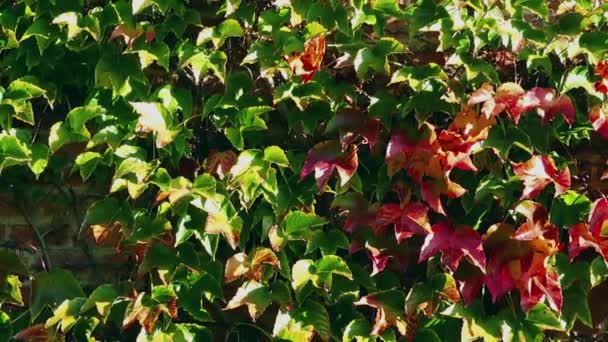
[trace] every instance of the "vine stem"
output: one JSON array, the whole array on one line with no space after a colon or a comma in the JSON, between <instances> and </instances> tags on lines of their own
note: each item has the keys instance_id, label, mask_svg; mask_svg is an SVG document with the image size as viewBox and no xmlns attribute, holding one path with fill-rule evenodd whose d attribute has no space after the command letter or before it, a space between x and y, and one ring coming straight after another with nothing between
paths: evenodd
<instances>
[{"instance_id":1,"label":"vine stem","mask_svg":"<svg viewBox=\"0 0 608 342\"><path fill-rule=\"evenodd\" d=\"M48 249L44 237L40 231L39 227L36 226L31 219L26 213L25 207L21 204L18 204L17 206L26 222L35 234L38 241L40 245L40 249L42 254L43 266L44 271L50 271L52 268L50 257L48 253Z\"/></svg>"}]
</instances>

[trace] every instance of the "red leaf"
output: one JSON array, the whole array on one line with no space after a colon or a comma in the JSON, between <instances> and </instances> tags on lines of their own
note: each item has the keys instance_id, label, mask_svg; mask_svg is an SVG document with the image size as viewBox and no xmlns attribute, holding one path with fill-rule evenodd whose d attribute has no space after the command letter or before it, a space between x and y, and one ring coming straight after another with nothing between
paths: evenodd
<instances>
[{"instance_id":1,"label":"red leaf","mask_svg":"<svg viewBox=\"0 0 608 342\"><path fill-rule=\"evenodd\" d=\"M608 239L594 236L591 233L587 224L583 223L577 223L569 229L569 240L568 251L571 260L575 259L580 253L582 251L589 248L593 248L597 253L603 256L605 260L608 260Z\"/></svg>"},{"instance_id":2,"label":"red leaf","mask_svg":"<svg viewBox=\"0 0 608 342\"><path fill-rule=\"evenodd\" d=\"M378 140L381 128L381 121L377 118L370 118L362 111L350 108L338 111L327 127L326 132L336 130L338 130L340 134L340 139L344 147L345 146L354 143L359 136L363 138L362 144L369 144L371 150L373 150Z\"/></svg>"},{"instance_id":3,"label":"red leaf","mask_svg":"<svg viewBox=\"0 0 608 342\"><path fill-rule=\"evenodd\" d=\"M594 201L589 217L589 224L581 223L576 224L569 229L569 244L568 249L570 258L573 259L577 257L583 249L593 248L598 253L603 256L605 260L608 260L608 238L606 231L608 228L608 200L604 198Z\"/></svg>"},{"instance_id":4,"label":"red leaf","mask_svg":"<svg viewBox=\"0 0 608 342\"><path fill-rule=\"evenodd\" d=\"M440 147L437 141L437 137L434 131L434 127L425 123L425 129L422 133L423 137L417 140L412 139L400 133L394 134L389 141L385 158L387 165L387 172L390 177L402 168L417 182L420 183L424 175L436 175L442 173L440 157L438 151Z\"/></svg>"},{"instance_id":5,"label":"red leaf","mask_svg":"<svg viewBox=\"0 0 608 342\"><path fill-rule=\"evenodd\" d=\"M399 244L415 234L424 235L430 232L430 227L428 215L428 209L424 204L416 202L403 206L396 204L384 204L379 208L374 225L374 229L377 235L380 230L388 225L394 225L396 239Z\"/></svg>"},{"instance_id":6,"label":"red leaf","mask_svg":"<svg viewBox=\"0 0 608 342\"><path fill-rule=\"evenodd\" d=\"M492 297L493 302L495 302L507 293L516 288L516 285L507 265L503 265L499 258L490 258L488 265L487 273L483 280L489 291ZM517 264L520 260L516 260L512 263Z\"/></svg>"},{"instance_id":7,"label":"red leaf","mask_svg":"<svg viewBox=\"0 0 608 342\"><path fill-rule=\"evenodd\" d=\"M305 44L303 53L295 54L284 57L287 61L294 74L302 77L303 84L309 82L320 68L325 52L326 45L325 38L326 37L320 36L309 39Z\"/></svg>"},{"instance_id":8,"label":"red leaf","mask_svg":"<svg viewBox=\"0 0 608 342\"><path fill-rule=\"evenodd\" d=\"M545 114L544 119L547 121L551 121L558 113L562 115L569 126L572 126L575 116L575 108L573 103L571 99L568 95L560 95L549 107L545 109Z\"/></svg>"},{"instance_id":9,"label":"red leaf","mask_svg":"<svg viewBox=\"0 0 608 342\"><path fill-rule=\"evenodd\" d=\"M403 336L405 335L406 329L406 323L404 317L404 307L403 298L400 298L397 290L391 290L368 295L353 303L355 305L365 305L376 309L377 311L373 328L369 335L377 336L390 327L395 326Z\"/></svg>"},{"instance_id":10,"label":"red leaf","mask_svg":"<svg viewBox=\"0 0 608 342\"><path fill-rule=\"evenodd\" d=\"M567 123L571 126L573 122L575 113L575 109L571 99L566 95L561 95L557 97L554 89L535 87L528 91L525 95L521 97L517 104L513 109L513 113L518 113L516 119L514 116L514 120L517 124L520 114L531 110L536 109L538 114L542 117L544 123L548 122L554 119L555 115L558 113L562 114Z\"/></svg>"},{"instance_id":11,"label":"red leaf","mask_svg":"<svg viewBox=\"0 0 608 342\"><path fill-rule=\"evenodd\" d=\"M524 189L521 199L529 199L538 196L545 187L551 183L555 185L555 196L562 194L570 188L571 182L569 169L566 167L559 173L552 158L547 156L535 155L529 161L522 163L513 163L513 171L518 177L524 181Z\"/></svg>"},{"instance_id":12,"label":"red leaf","mask_svg":"<svg viewBox=\"0 0 608 342\"><path fill-rule=\"evenodd\" d=\"M441 261L447 268L453 272L457 269L462 257L465 256L477 267L483 272L485 272L486 264L485 254L482 245L480 234L468 226L453 227L445 223L437 223L432 228L432 232L428 234L421 249L419 260L421 262L426 260L437 253L442 252Z\"/></svg>"},{"instance_id":13,"label":"red leaf","mask_svg":"<svg viewBox=\"0 0 608 342\"><path fill-rule=\"evenodd\" d=\"M603 138L608 139L608 111L605 106L597 105L592 108L589 114L589 118L595 131L599 133Z\"/></svg>"},{"instance_id":14,"label":"red leaf","mask_svg":"<svg viewBox=\"0 0 608 342\"><path fill-rule=\"evenodd\" d=\"M147 333L152 333L157 321L161 311L160 305L153 306L149 306L144 303L144 299L145 293L141 292L133 303L132 301L127 308L123 322L123 328L127 328L137 321L138 321Z\"/></svg>"},{"instance_id":15,"label":"red leaf","mask_svg":"<svg viewBox=\"0 0 608 342\"><path fill-rule=\"evenodd\" d=\"M360 133L363 138L363 143L369 145L370 150L374 150L379 138L381 130L382 124L381 126L381 121L378 117L366 120L365 124Z\"/></svg>"},{"instance_id":16,"label":"red leaf","mask_svg":"<svg viewBox=\"0 0 608 342\"><path fill-rule=\"evenodd\" d=\"M121 36L126 44L130 50L134 42L138 38L144 34L144 30L140 27L134 29L130 28L127 24L120 24L115 27L110 36L110 40L113 40ZM148 40L148 34L146 34L146 40Z\"/></svg>"},{"instance_id":17,"label":"red leaf","mask_svg":"<svg viewBox=\"0 0 608 342\"><path fill-rule=\"evenodd\" d=\"M469 98L467 104L469 106L471 106L485 102L493 99L494 94L494 90L492 84L488 83L484 83L480 88L472 93Z\"/></svg>"},{"instance_id":18,"label":"red leaf","mask_svg":"<svg viewBox=\"0 0 608 342\"><path fill-rule=\"evenodd\" d=\"M45 328L45 324L38 324L27 328L21 331L13 337L18 340L25 340L29 342L46 342L51 341L52 336L49 333L49 329Z\"/></svg>"},{"instance_id":19,"label":"red leaf","mask_svg":"<svg viewBox=\"0 0 608 342\"><path fill-rule=\"evenodd\" d=\"M603 60L605 61L600 61L596 66L595 70L594 71L595 75L599 76L602 78L608 78L608 60Z\"/></svg>"},{"instance_id":20,"label":"red leaf","mask_svg":"<svg viewBox=\"0 0 608 342\"><path fill-rule=\"evenodd\" d=\"M521 262L521 270L523 271L517 281L521 298L519 303L524 311L528 311L545 299L549 302L550 307L556 311L561 311L563 300L561 288L558 275L555 271L547 266L547 257L539 253L533 253L530 258L523 259Z\"/></svg>"},{"instance_id":21,"label":"red leaf","mask_svg":"<svg viewBox=\"0 0 608 342\"><path fill-rule=\"evenodd\" d=\"M205 171L213 175L217 175L221 180L229 173L231 168L236 164L238 158L235 152L229 150L218 152L215 150L211 150L208 157L205 160L203 164Z\"/></svg>"},{"instance_id":22,"label":"red leaf","mask_svg":"<svg viewBox=\"0 0 608 342\"><path fill-rule=\"evenodd\" d=\"M335 141L326 141L317 144L309 151L300 175L300 182L314 171L316 181L321 193L323 193L331 175L335 168L339 175L342 187L349 181L356 171L358 164L357 150L356 146L351 145L344 151L342 150L339 142Z\"/></svg>"},{"instance_id":23,"label":"red leaf","mask_svg":"<svg viewBox=\"0 0 608 342\"><path fill-rule=\"evenodd\" d=\"M608 224L608 199L604 198L600 198L593 203L590 213L589 218L589 222L591 233L595 236L607 236Z\"/></svg>"},{"instance_id":24,"label":"red leaf","mask_svg":"<svg viewBox=\"0 0 608 342\"><path fill-rule=\"evenodd\" d=\"M241 252L234 255L227 260L224 273L225 277L225 283L229 283L242 277L255 280L260 281L264 265L267 265L271 267L278 267L279 261L274 252L268 248L258 247L249 253L249 255Z\"/></svg>"},{"instance_id":25,"label":"red leaf","mask_svg":"<svg viewBox=\"0 0 608 342\"><path fill-rule=\"evenodd\" d=\"M421 190L422 198L428 203L430 208L437 212L445 215L445 211L441 202L440 195L443 194L450 198L458 198L462 196L466 193L466 189L449 179L450 170L439 178L435 178L431 181L426 181L421 184Z\"/></svg>"},{"instance_id":26,"label":"red leaf","mask_svg":"<svg viewBox=\"0 0 608 342\"><path fill-rule=\"evenodd\" d=\"M511 82L507 82L498 87L495 97L485 102L482 108L482 112L487 118L491 118L505 111L507 111L511 118L517 123L521 114L514 110L519 100L526 92L517 84Z\"/></svg>"},{"instance_id":27,"label":"red leaf","mask_svg":"<svg viewBox=\"0 0 608 342\"><path fill-rule=\"evenodd\" d=\"M384 270L388 264L389 260L393 256L386 253L385 250L376 248L366 243L366 248L368 252L369 257L372 262L373 269L371 275L373 276Z\"/></svg>"},{"instance_id":28,"label":"red leaf","mask_svg":"<svg viewBox=\"0 0 608 342\"><path fill-rule=\"evenodd\" d=\"M601 79L603 80L596 81L594 84L594 89L598 92L606 95L607 93L608 95L608 79Z\"/></svg>"},{"instance_id":29,"label":"red leaf","mask_svg":"<svg viewBox=\"0 0 608 342\"><path fill-rule=\"evenodd\" d=\"M454 278L458 281L458 285L462 298L466 305L470 305L478 296L480 292L483 285L484 274L479 269L468 262L461 263L461 265L455 274L454 273Z\"/></svg>"},{"instance_id":30,"label":"red leaf","mask_svg":"<svg viewBox=\"0 0 608 342\"><path fill-rule=\"evenodd\" d=\"M523 201L517 206L515 210L526 217L526 222L519 227L512 237L514 240L530 242L530 246L534 251L543 253L549 255L558 252L561 248L559 241L559 228L548 221L548 214L545 208L538 203L531 201Z\"/></svg>"},{"instance_id":31,"label":"red leaf","mask_svg":"<svg viewBox=\"0 0 608 342\"><path fill-rule=\"evenodd\" d=\"M452 123L449 128L449 131L458 132L464 136L473 140L469 143L476 143L486 139L490 129L496 122L495 117L489 118L482 115L477 115L476 111L470 108L463 110L456 114Z\"/></svg>"},{"instance_id":32,"label":"red leaf","mask_svg":"<svg viewBox=\"0 0 608 342\"><path fill-rule=\"evenodd\" d=\"M524 206L517 207L518 211L526 216L527 220L515 233L512 227L506 224L493 225L484 236L484 248L490 255L486 275L483 280L495 301L511 290L518 289L521 299L520 305L525 312L546 298L553 309L560 310L562 303L562 294L557 275L548 265L549 257L558 252L559 239L559 230L547 220L547 214L543 207L531 201L526 201ZM533 223L535 227L529 227Z\"/></svg>"},{"instance_id":33,"label":"red leaf","mask_svg":"<svg viewBox=\"0 0 608 342\"><path fill-rule=\"evenodd\" d=\"M368 202L361 193L355 192L350 192L337 197L331 204L331 208L341 208L346 211L347 215L346 221L344 225L344 230L352 234L358 227L372 226L374 223L376 215L376 208L370 207Z\"/></svg>"},{"instance_id":34,"label":"red leaf","mask_svg":"<svg viewBox=\"0 0 608 342\"><path fill-rule=\"evenodd\" d=\"M439 193L434 189L434 185L430 182L425 182L421 184L421 195L425 202L427 202L431 209L435 210L434 211L445 215L445 211L442 205Z\"/></svg>"}]
</instances>

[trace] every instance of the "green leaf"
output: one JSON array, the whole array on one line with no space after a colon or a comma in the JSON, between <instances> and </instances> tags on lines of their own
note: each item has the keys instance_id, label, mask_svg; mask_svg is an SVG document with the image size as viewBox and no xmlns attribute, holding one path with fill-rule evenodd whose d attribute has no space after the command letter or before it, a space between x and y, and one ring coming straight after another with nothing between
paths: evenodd
<instances>
[{"instance_id":1,"label":"green leaf","mask_svg":"<svg viewBox=\"0 0 608 342\"><path fill-rule=\"evenodd\" d=\"M0 274L0 302L11 303L20 306L24 305L21 289L22 284L18 277L14 275Z\"/></svg>"},{"instance_id":2,"label":"green leaf","mask_svg":"<svg viewBox=\"0 0 608 342\"><path fill-rule=\"evenodd\" d=\"M133 52L137 53L138 55L141 67L143 69L155 62L167 71L169 71L169 64L170 50L168 45L163 42L157 41L150 43L143 42L139 41L134 47Z\"/></svg>"},{"instance_id":3,"label":"green leaf","mask_svg":"<svg viewBox=\"0 0 608 342\"><path fill-rule=\"evenodd\" d=\"M77 297L79 298L69 299L66 300L53 311L53 316L46 321L45 325L46 329L52 327L61 322L61 331L65 333L68 331L76 324L80 317L80 311L82 306L85 302L86 298Z\"/></svg>"},{"instance_id":4,"label":"green leaf","mask_svg":"<svg viewBox=\"0 0 608 342\"><path fill-rule=\"evenodd\" d=\"M210 329L206 327L195 324L186 323L174 324L176 330L171 337L173 342L195 342L199 341L204 342L213 342L213 335Z\"/></svg>"},{"instance_id":5,"label":"green leaf","mask_svg":"<svg viewBox=\"0 0 608 342\"><path fill-rule=\"evenodd\" d=\"M164 108L170 112L175 115L179 109L183 114L183 118L186 119L192 116L193 105L192 94L185 89L175 87L171 85L165 85L156 92L156 96L161 102Z\"/></svg>"},{"instance_id":6,"label":"green leaf","mask_svg":"<svg viewBox=\"0 0 608 342\"><path fill-rule=\"evenodd\" d=\"M546 74L551 75L552 73L552 63L547 55L538 55L532 54L527 57L526 61L526 65L529 70L543 70Z\"/></svg>"},{"instance_id":7,"label":"green leaf","mask_svg":"<svg viewBox=\"0 0 608 342\"><path fill-rule=\"evenodd\" d=\"M520 7L524 7L537 14L543 18L547 17L549 13L549 9L547 5L546 1L540 0L516 0L513 6L517 8Z\"/></svg>"},{"instance_id":8,"label":"green leaf","mask_svg":"<svg viewBox=\"0 0 608 342\"><path fill-rule=\"evenodd\" d=\"M0 340L10 341L14 334L11 319L9 315L3 311L0 311Z\"/></svg>"},{"instance_id":9,"label":"green leaf","mask_svg":"<svg viewBox=\"0 0 608 342\"><path fill-rule=\"evenodd\" d=\"M562 93L566 93L573 89L582 88L591 94L596 94L596 92L587 67L585 66L577 66L567 72L563 85L562 89Z\"/></svg>"},{"instance_id":10,"label":"green leaf","mask_svg":"<svg viewBox=\"0 0 608 342\"><path fill-rule=\"evenodd\" d=\"M103 107L96 105L88 105L90 106L77 107L71 110L67 115L67 121L72 131L85 137L90 139L90 134L85 125L88 121L94 118L102 115L106 113L105 109Z\"/></svg>"},{"instance_id":11,"label":"green leaf","mask_svg":"<svg viewBox=\"0 0 608 342\"><path fill-rule=\"evenodd\" d=\"M284 151L278 146L270 146L265 148L264 153L264 159L277 165L283 167L289 167L289 161Z\"/></svg>"},{"instance_id":12,"label":"green leaf","mask_svg":"<svg viewBox=\"0 0 608 342\"><path fill-rule=\"evenodd\" d=\"M365 78L365 77L371 69L375 72L388 75L390 71L390 68L387 57L392 54L405 52L405 47L398 41L393 38L381 38L373 48L366 47L358 50L354 60L354 65L358 78Z\"/></svg>"},{"instance_id":13,"label":"green leaf","mask_svg":"<svg viewBox=\"0 0 608 342\"><path fill-rule=\"evenodd\" d=\"M48 164L49 154L49 149L47 145L43 144L33 144L31 147L31 160L29 163L30 168L37 178L46 168Z\"/></svg>"},{"instance_id":14,"label":"green leaf","mask_svg":"<svg viewBox=\"0 0 608 342\"><path fill-rule=\"evenodd\" d=\"M176 294L172 287L168 286L160 285L158 285L153 287L151 295L152 300L158 303L165 303L170 301L176 298Z\"/></svg>"},{"instance_id":15,"label":"green leaf","mask_svg":"<svg viewBox=\"0 0 608 342\"><path fill-rule=\"evenodd\" d=\"M82 305L79 311L83 314L94 308L104 320L110 312L111 306L116 298L127 293L126 289L124 286L109 284L103 284L96 288L90 295Z\"/></svg>"},{"instance_id":16,"label":"green leaf","mask_svg":"<svg viewBox=\"0 0 608 342\"><path fill-rule=\"evenodd\" d=\"M82 179L85 181L90 177L95 170L102 159L102 155L96 152L83 152L75 159L75 163L74 168L77 168L79 171Z\"/></svg>"},{"instance_id":17,"label":"green leaf","mask_svg":"<svg viewBox=\"0 0 608 342\"><path fill-rule=\"evenodd\" d=\"M288 236L295 238L305 237L310 235L311 231L310 229L327 224L327 220L314 214L302 212L303 211L293 211L288 213L285 217L283 221L283 232Z\"/></svg>"},{"instance_id":18,"label":"green leaf","mask_svg":"<svg viewBox=\"0 0 608 342\"><path fill-rule=\"evenodd\" d=\"M539 303L534 307L527 313L526 320L533 323L537 326L542 329L549 329L556 330L560 331L564 329L562 322L558 317L549 307L542 303Z\"/></svg>"},{"instance_id":19,"label":"green leaf","mask_svg":"<svg viewBox=\"0 0 608 342\"><path fill-rule=\"evenodd\" d=\"M112 89L113 95L128 95L140 86L146 83L146 78L141 70L141 66L139 62L139 57L132 54L117 55L109 51L100 58L95 68L95 85L99 87Z\"/></svg>"},{"instance_id":20,"label":"green leaf","mask_svg":"<svg viewBox=\"0 0 608 342\"><path fill-rule=\"evenodd\" d=\"M279 310L273 331L273 336L280 340L297 342L302 341L310 341L315 331L323 341L330 340L332 336L330 326L330 320L329 315L324 306L312 300L308 300L300 307L292 311L287 311Z\"/></svg>"},{"instance_id":21,"label":"green leaf","mask_svg":"<svg viewBox=\"0 0 608 342\"><path fill-rule=\"evenodd\" d=\"M243 36L244 32L240 24L237 20L233 19L227 19L221 23L216 27L212 27L203 29L199 34L195 43L199 46L211 40L216 50L223 46L224 42L231 37L239 37Z\"/></svg>"},{"instance_id":22,"label":"green leaf","mask_svg":"<svg viewBox=\"0 0 608 342\"><path fill-rule=\"evenodd\" d=\"M223 51L215 51L211 53L201 52L195 54L180 62L180 68L190 67L191 70L196 80L200 80L209 72L213 73L221 82L224 82L226 73L226 69L227 57Z\"/></svg>"},{"instance_id":23,"label":"green leaf","mask_svg":"<svg viewBox=\"0 0 608 342\"><path fill-rule=\"evenodd\" d=\"M132 12L133 14L137 14L153 4L153 1L151 0L133 0L132 3Z\"/></svg>"},{"instance_id":24,"label":"green leaf","mask_svg":"<svg viewBox=\"0 0 608 342\"><path fill-rule=\"evenodd\" d=\"M17 274L26 276L29 275L28 269L23 262L17 255L13 250L1 248L0 251L0 274L6 274L4 273L13 274Z\"/></svg>"},{"instance_id":25,"label":"green leaf","mask_svg":"<svg viewBox=\"0 0 608 342\"><path fill-rule=\"evenodd\" d=\"M130 104L139 116L137 124L136 131L146 133L151 133L155 134L156 148L162 148L171 143L179 132L179 130L173 127L174 119L172 115L166 111L160 103L153 102L130 102Z\"/></svg>"},{"instance_id":26,"label":"green leaf","mask_svg":"<svg viewBox=\"0 0 608 342\"><path fill-rule=\"evenodd\" d=\"M48 144L51 152L53 153L59 150L63 146L69 143L80 142L86 141L88 137L73 132L65 123L61 122L56 122L51 128L49 133Z\"/></svg>"},{"instance_id":27,"label":"green leaf","mask_svg":"<svg viewBox=\"0 0 608 342\"><path fill-rule=\"evenodd\" d=\"M593 32L586 32L582 34L579 38L579 43L580 47L586 50L597 60L601 60L602 55L608 50L608 33L600 31L595 31Z\"/></svg>"},{"instance_id":28,"label":"green leaf","mask_svg":"<svg viewBox=\"0 0 608 342\"><path fill-rule=\"evenodd\" d=\"M99 40L100 34L100 30L99 23L98 19L94 16L88 15L83 17L80 13L75 12L65 12L54 18L52 22L54 24L66 26L68 30L67 35L68 40L72 40L78 36L81 32L85 31L89 33L95 40Z\"/></svg>"},{"instance_id":29,"label":"green leaf","mask_svg":"<svg viewBox=\"0 0 608 342\"><path fill-rule=\"evenodd\" d=\"M292 282L291 282L293 289L298 293L313 277L314 267L314 261L307 259L303 260L300 260L294 263L292 269Z\"/></svg>"},{"instance_id":30,"label":"green leaf","mask_svg":"<svg viewBox=\"0 0 608 342\"><path fill-rule=\"evenodd\" d=\"M237 128L231 127L226 127L224 131L224 133L228 139L235 148L240 151L244 149L244 139L241 130Z\"/></svg>"},{"instance_id":31,"label":"green leaf","mask_svg":"<svg viewBox=\"0 0 608 342\"><path fill-rule=\"evenodd\" d=\"M592 204L590 199L584 195L571 190L570 190L554 200L551 209L550 215L551 222L565 229L569 228L573 225L577 223L586 221Z\"/></svg>"},{"instance_id":32,"label":"green leaf","mask_svg":"<svg viewBox=\"0 0 608 342\"><path fill-rule=\"evenodd\" d=\"M367 75L369 71L373 71L379 73L388 74L390 70L389 69L389 65L386 56L382 55L376 54L374 50L366 47L359 50L355 57L354 64L355 70L359 78L363 78Z\"/></svg>"},{"instance_id":33,"label":"green leaf","mask_svg":"<svg viewBox=\"0 0 608 342\"><path fill-rule=\"evenodd\" d=\"M416 332L416 335L414 341L416 342L423 341L436 342L440 342L442 341L440 337L438 336L436 332L430 329L421 329Z\"/></svg>"},{"instance_id":34,"label":"green leaf","mask_svg":"<svg viewBox=\"0 0 608 342\"><path fill-rule=\"evenodd\" d=\"M426 80L435 80L445 85L448 79L447 75L440 66L434 63L430 63L422 66L410 66L402 68L393 74L389 84L408 82L411 87L416 91L422 91Z\"/></svg>"},{"instance_id":35,"label":"green leaf","mask_svg":"<svg viewBox=\"0 0 608 342\"><path fill-rule=\"evenodd\" d=\"M72 330L72 334L75 340L83 341L87 341L93 339L93 333L101 321L96 317L82 317L74 326Z\"/></svg>"},{"instance_id":36,"label":"green leaf","mask_svg":"<svg viewBox=\"0 0 608 342\"><path fill-rule=\"evenodd\" d=\"M362 318L358 318L351 321L346 327L343 334L342 342L350 342L354 340L357 342L372 342L377 339L371 336L370 337L371 330L371 326L367 320Z\"/></svg>"},{"instance_id":37,"label":"green leaf","mask_svg":"<svg viewBox=\"0 0 608 342\"><path fill-rule=\"evenodd\" d=\"M598 256L592 261L590 266L591 276L591 286L594 287L600 284L605 281L608 277L608 266L606 262L602 256Z\"/></svg>"},{"instance_id":38,"label":"green leaf","mask_svg":"<svg viewBox=\"0 0 608 342\"><path fill-rule=\"evenodd\" d=\"M467 80L471 81L475 80L479 78L486 81L490 81L493 83L499 83L499 77L495 67L491 64L481 59L469 57L471 56L461 55L460 58L465 68Z\"/></svg>"},{"instance_id":39,"label":"green leaf","mask_svg":"<svg viewBox=\"0 0 608 342\"><path fill-rule=\"evenodd\" d=\"M65 270L56 268L49 272L41 272L34 275L32 280L31 313L31 320L34 322L46 306L55 307L67 299L71 299L79 297L86 297L78 281L73 274Z\"/></svg>"},{"instance_id":40,"label":"green leaf","mask_svg":"<svg viewBox=\"0 0 608 342\"><path fill-rule=\"evenodd\" d=\"M225 15L228 16L232 15L238 9L241 4L241 1L243 0L225 0L225 3L226 11Z\"/></svg>"},{"instance_id":41,"label":"green leaf","mask_svg":"<svg viewBox=\"0 0 608 342\"><path fill-rule=\"evenodd\" d=\"M235 250L238 244L243 226L243 220L237 215L229 216L225 209L207 207L208 214L205 226L205 231L210 234L222 234L232 248Z\"/></svg>"},{"instance_id":42,"label":"green leaf","mask_svg":"<svg viewBox=\"0 0 608 342\"><path fill-rule=\"evenodd\" d=\"M234 297L229 301L224 310L229 310L237 308L241 306L246 305L248 308L249 313L252 319L255 320L262 314L271 302L270 290L262 284L252 280L245 283L238 289Z\"/></svg>"},{"instance_id":43,"label":"green leaf","mask_svg":"<svg viewBox=\"0 0 608 342\"><path fill-rule=\"evenodd\" d=\"M557 24L556 22L557 31L562 34L575 35L581 32L581 24L585 17L579 13L573 12L575 13L567 13L559 17Z\"/></svg>"},{"instance_id":44,"label":"green leaf","mask_svg":"<svg viewBox=\"0 0 608 342\"><path fill-rule=\"evenodd\" d=\"M495 125L490 131L488 138L483 144L483 146L492 148L497 151L502 158L506 159L511 149L514 145L527 151L532 152L528 146L532 145L530 138L525 132L516 126L512 125L503 126L501 125Z\"/></svg>"},{"instance_id":45,"label":"green leaf","mask_svg":"<svg viewBox=\"0 0 608 342\"><path fill-rule=\"evenodd\" d=\"M593 326L592 318L588 300L588 291L584 291L582 288L576 287L571 287L563 291L563 303L562 314L567 323L567 328L569 329L573 327L577 319L589 327Z\"/></svg>"},{"instance_id":46,"label":"green leaf","mask_svg":"<svg viewBox=\"0 0 608 342\"><path fill-rule=\"evenodd\" d=\"M46 90L39 85L35 83L37 81L33 78L24 77L11 82L7 90L6 98L11 98L16 100L20 99L25 100L37 97L46 95Z\"/></svg>"},{"instance_id":47,"label":"green leaf","mask_svg":"<svg viewBox=\"0 0 608 342\"><path fill-rule=\"evenodd\" d=\"M25 164L31 160L31 151L25 143L20 140L17 136L13 135L7 135L4 130L0 135L0 172L3 168L15 165Z\"/></svg>"},{"instance_id":48,"label":"green leaf","mask_svg":"<svg viewBox=\"0 0 608 342\"><path fill-rule=\"evenodd\" d=\"M126 206L124 202L121 202L114 198L104 198L106 199L99 200L93 203L87 210L84 220L85 223L90 225L101 224L109 224L118 221L128 221L131 217L130 209Z\"/></svg>"},{"instance_id":49,"label":"green leaf","mask_svg":"<svg viewBox=\"0 0 608 342\"><path fill-rule=\"evenodd\" d=\"M14 112L13 117L16 119L28 124L33 125L35 120L32 106L30 101L24 100L11 100L7 99L2 102L11 106Z\"/></svg>"},{"instance_id":50,"label":"green leaf","mask_svg":"<svg viewBox=\"0 0 608 342\"><path fill-rule=\"evenodd\" d=\"M331 289L332 281L332 277L334 274L342 276L347 278L351 280L353 276L351 271L347 264L339 256L331 255L326 255L320 259L315 262L315 270L314 275L315 275L312 279L315 286L319 287L324 286Z\"/></svg>"},{"instance_id":51,"label":"green leaf","mask_svg":"<svg viewBox=\"0 0 608 342\"><path fill-rule=\"evenodd\" d=\"M22 42L32 37L35 37L36 41L40 54L45 50L49 43L53 29L50 24L49 20L45 18L38 18L29 26L20 38L19 42Z\"/></svg>"},{"instance_id":52,"label":"green leaf","mask_svg":"<svg viewBox=\"0 0 608 342\"><path fill-rule=\"evenodd\" d=\"M320 249L322 255L329 255L336 254L337 249L346 249L346 250L350 247L350 243L346 235L340 230L332 229L328 231L314 231L312 236L307 242L305 254L313 253L316 249Z\"/></svg>"},{"instance_id":53,"label":"green leaf","mask_svg":"<svg viewBox=\"0 0 608 342\"><path fill-rule=\"evenodd\" d=\"M370 3L372 8L376 11L377 11L393 15L398 16L401 14L401 10L399 7L399 3L393 0L372 0Z\"/></svg>"}]
</instances>

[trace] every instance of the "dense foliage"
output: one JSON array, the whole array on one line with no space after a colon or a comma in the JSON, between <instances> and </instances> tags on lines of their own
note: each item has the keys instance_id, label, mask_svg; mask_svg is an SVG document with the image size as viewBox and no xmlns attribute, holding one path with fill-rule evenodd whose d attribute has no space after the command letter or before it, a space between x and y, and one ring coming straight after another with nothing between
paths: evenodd
<instances>
[{"instance_id":1,"label":"dense foliage","mask_svg":"<svg viewBox=\"0 0 608 342\"><path fill-rule=\"evenodd\" d=\"M608 6L593 0L544 1L540 0L257 0L4 0L0 4L0 184L3 192L34 193L23 200L42 201L32 189L41 184L65 185L78 176L91 191L80 229L94 233L96 241L131 257L121 281L88 289L71 271L52 267L45 252L44 236L40 236L40 265L30 269L12 249L0 249L0 340L73 341L135 340L140 341L272 340L441 341L474 340L533 341L602 333L608 318L590 307L588 297L608 276L608 201L584 169L580 152L592 153L608 139ZM29 301L21 292L27 282Z\"/></svg>"}]
</instances>

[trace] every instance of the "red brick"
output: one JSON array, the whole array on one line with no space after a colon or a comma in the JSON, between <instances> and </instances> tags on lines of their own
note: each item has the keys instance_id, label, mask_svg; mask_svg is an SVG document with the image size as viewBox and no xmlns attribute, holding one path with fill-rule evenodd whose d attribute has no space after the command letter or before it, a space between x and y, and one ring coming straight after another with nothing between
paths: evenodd
<instances>
[{"instance_id":1,"label":"red brick","mask_svg":"<svg viewBox=\"0 0 608 342\"><path fill-rule=\"evenodd\" d=\"M0 196L0 222L7 224L22 223L26 223L20 211L12 202L13 201L10 197L6 196Z\"/></svg>"},{"instance_id":2,"label":"red brick","mask_svg":"<svg viewBox=\"0 0 608 342\"><path fill-rule=\"evenodd\" d=\"M27 247L32 245L38 248L39 245L37 237L35 233L32 228L28 225L10 225L10 231L9 240L10 240L20 247Z\"/></svg>"},{"instance_id":3,"label":"red brick","mask_svg":"<svg viewBox=\"0 0 608 342\"><path fill-rule=\"evenodd\" d=\"M55 247L72 245L72 241L74 233L73 233L70 225L66 224L54 224L49 230L48 234L45 235L45 240L48 246L57 246Z\"/></svg>"},{"instance_id":4,"label":"red brick","mask_svg":"<svg viewBox=\"0 0 608 342\"><path fill-rule=\"evenodd\" d=\"M96 250L94 251L96 262L103 266L101 267L112 269L127 269L126 265L129 260L129 255L126 253L117 253L115 249L105 249L101 250Z\"/></svg>"},{"instance_id":5,"label":"red brick","mask_svg":"<svg viewBox=\"0 0 608 342\"><path fill-rule=\"evenodd\" d=\"M78 247L69 247L67 248L49 248L48 251L51 262L54 267L58 267L73 270L82 269L84 268L93 267L93 262L92 258L87 255L82 249Z\"/></svg>"},{"instance_id":6,"label":"red brick","mask_svg":"<svg viewBox=\"0 0 608 342\"><path fill-rule=\"evenodd\" d=\"M55 217L59 217L65 220L69 219L66 215L72 214L67 210L68 203L62 202L63 198L59 196L50 195L53 196L49 198L49 201L44 201L38 205L37 219L40 215L43 218L51 219Z\"/></svg>"}]
</instances>

